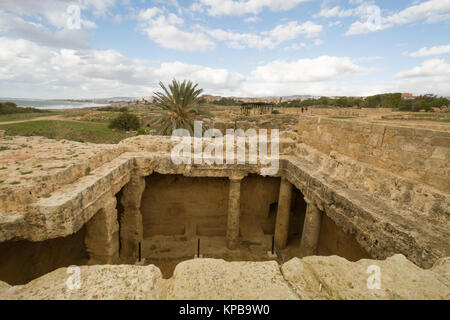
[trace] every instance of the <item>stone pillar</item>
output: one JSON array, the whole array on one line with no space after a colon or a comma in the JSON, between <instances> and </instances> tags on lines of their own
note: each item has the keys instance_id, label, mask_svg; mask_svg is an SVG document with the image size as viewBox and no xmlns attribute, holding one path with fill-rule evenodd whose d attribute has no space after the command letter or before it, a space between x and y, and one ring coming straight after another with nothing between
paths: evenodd
<instances>
[{"instance_id":1,"label":"stone pillar","mask_svg":"<svg viewBox=\"0 0 450 320\"><path fill-rule=\"evenodd\" d=\"M119 230L118 217L116 207L117 202L115 197L111 196L106 202L105 206L96 213L86 225L86 234L85 241L86 249L89 255L88 265L101 264L114 264L118 262L119 254Z\"/></svg>"},{"instance_id":2,"label":"stone pillar","mask_svg":"<svg viewBox=\"0 0 450 320\"><path fill-rule=\"evenodd\" d=\"M276 219L274 238L274 244L277 249L283 249L286 247L288 238L290 213L292 196L292 185L287 179L283 178L281 180L279 194L278 207Z\"/></svg>"},{"instance_id":3,"label":"stone pillar","mask_svg":"<svg viewBox=\"0 0 450 320\"><path fill-rule=\"evenodd\" d=\"M228 207L227 232L226 237L227 248L232 250L237 248L239 243L239 230L240 208L240 187L242 178L230 178L229 192Z\"/></svg>"},{"instance_id":4,"label":"stone pillar","mask_svg":"<svg viewBox=\"0 0 450 320\"><path fill-rule=\"evenodd\" d=\"M318 243L319 241L320 232L322 217L322 213L316 205L311 201L305 198L306 203L307 201L307 206L303 229L301 241L300 246L300 258L317 254Z\"/></svg>"},{"instance_id":5,"label":"stone pillar","mask_svg":"<svg viewBox=\"0 0 450 320\"><path fill-rule=\"evenodd\" d=\"M143 243L143 228L142 215L140 211L142 194L145 188L145 177L136 175L132 175L130 180L124 187L122 192L121 201L123 211L120 216L120 254L121 262L126 263L134 263L138 256L138 246L139 242Z\"/></svg>"}]
</instances>

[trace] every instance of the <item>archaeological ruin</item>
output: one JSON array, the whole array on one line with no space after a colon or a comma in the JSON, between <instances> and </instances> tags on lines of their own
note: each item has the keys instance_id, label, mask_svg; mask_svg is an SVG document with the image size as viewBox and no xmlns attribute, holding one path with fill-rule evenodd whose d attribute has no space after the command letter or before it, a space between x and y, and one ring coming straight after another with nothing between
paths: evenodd
<instances>
[{"instance_id":1,"label":"archaeological ruin","mask_svg":"<svg viewBox=\"0 0 450 320\"><path fill-rule=\"evenodd\" d=\"M144 135L126 139L116 145L102 145L33 137L0 137L0 299L348 299L450 299L450 132L404 126L300 115L298 123L290 130L280 132L279 149L279 169L275 175L263 175L261 163L251 164L174 164L170 153L178 142L170 137ZM81 276L92 285L71 291L64 290L69 266L81 266ZM381 267L382 288L372 289L366 286L367 269L371 264ZM118 273L124 275L132 285L128 287Z\"/></svg>"}]
</instances>

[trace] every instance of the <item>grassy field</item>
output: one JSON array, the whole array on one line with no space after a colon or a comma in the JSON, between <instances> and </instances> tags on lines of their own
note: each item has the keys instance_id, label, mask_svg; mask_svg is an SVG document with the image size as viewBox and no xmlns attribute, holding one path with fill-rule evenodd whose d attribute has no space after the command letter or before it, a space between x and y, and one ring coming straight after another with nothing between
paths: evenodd
<instances>
[{"instance_id":1,"label":"grassy field","mask_svg":"<svg viewBox=\"0 0 450 320\"><path fill-rule=\"evenodd\" d=\"M330 116L330 118L335 119L351 119L356 118L358 117L352 116Z\"/></svg>"},{"instance_id":2,"label":"grassy field","mask_svg":"<svg viewBox=\"0 0 450 320\"><path fill-rule=\"evenodd\" d=\"M68 121L46 120L39 120L15 124L1 125L0 123L0 130L6 130L6 135L13 136L42 136L54 139L64 139L82 142L103 143L117 143L126 138L133 136L133 134L109 129L107 123L82 122Z\"/></svg>"},{"instance_id":3,"label":"grassy field","mask_svg":"<svg viewBox=\"0 0 450 320\"><path fill-rule=\"evenodd\" d=\"M446 122L450 122L450 114L448 113L441 113L443 114L437 113L409 113L402 115L382 116L382 119L387 120L400 120L421 121L427 121Z\"/></svg>"},{"instance_id":4,"label":"grassy field","mask_svg":"<svg viewBox=\"0 0 450 320\"><path fill-rule=\"evenodd\" d=\"M49 116L57 115L60 113L52 112L46 112L44 113L26 113L6 114L0 114L0 123L3 122L16 121L33 119L35 118Z\"/></svg>"}]
</instances>

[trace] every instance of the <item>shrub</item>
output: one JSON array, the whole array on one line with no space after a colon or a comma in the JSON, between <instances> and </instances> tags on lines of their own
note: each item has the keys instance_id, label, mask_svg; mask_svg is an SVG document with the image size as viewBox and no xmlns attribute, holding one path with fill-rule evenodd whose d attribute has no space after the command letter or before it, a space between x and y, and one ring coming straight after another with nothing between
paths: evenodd
<instances>
[{"instance_id":1,"label":"shrub","mask_svg":"<svg viewBox=\"0 0 450 320\"><path fill-rule=\"evenodd\" d=\"M145 129L146 128L139 128L137 131L136 136L142 135L146 135L147 133Z\"/></svg>"},{"instance_id":2,"label":"shrub","mask_svg":"<svg viewBox=\"0 0 450 320\"><path fill-rule=\"evenodd\" d=\"M272 110L271 114L280 114L280 111L276 110Z\"/></svg>"},{"instance_id":3,"label":"shrub","mask_svg":"<svg viewBox=\"0 0 450 320\"><path fill-rule=\"evenodd\" d=\"M107 106L105 107L101 107L97 108L97 110L102 111L114 111L114 108L111 106Z\"/></svg>"},{"instance_id":4,"label":"shrub","mask_svg":"<svg viewBox=\"0 0 450 320\"><path fill-rule=\"evenodd\" d=\"M121 109L120 107L118 111L121 112L128 112L129 111L128 107L121 107Z\"/></svg>"},{"instance_id":5,"label":"shrub","mask_svg":"<svg viewBox=\"0 0 450 320\"><path fill-rule=\"evenodd\" d=\"M122 130L124 131L137 130L140 128L140 122L137 116L133 114L126 112L125 112L120 115L111 121L108 128Z\"/></svg>"},{"instance_id":6,"label":"shrub","mask_svg":"<svg viewBox=\"0 0 450 320\"><path fill-rule=\"evenodd\" d=\"M27 113L40 113L47 112L49 111L28 107L18 107L15 103L11 102L0 102L0 114L6 114Z\"/></svg>"}]
</instances>

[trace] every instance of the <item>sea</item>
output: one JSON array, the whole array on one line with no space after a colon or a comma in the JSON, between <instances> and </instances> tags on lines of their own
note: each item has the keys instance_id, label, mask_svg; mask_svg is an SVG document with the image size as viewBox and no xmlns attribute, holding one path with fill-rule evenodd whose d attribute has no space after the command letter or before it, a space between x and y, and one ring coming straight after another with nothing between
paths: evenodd
<instances>
[{"instance_id":1,"label":"sea","mask_svg":"<svg viewBox=\"0 0 450 320\"><path fill-rule=\"evenodd\" d=\"M0 98L0 102L11 102L15 103L20 107L31 107L39 109L64 109L81 108L96 107L100 107L110 105L105 103L87 102L83 101L63 100L52 100L30 99L6 98Z\"/></svg>"}]
</instances>

